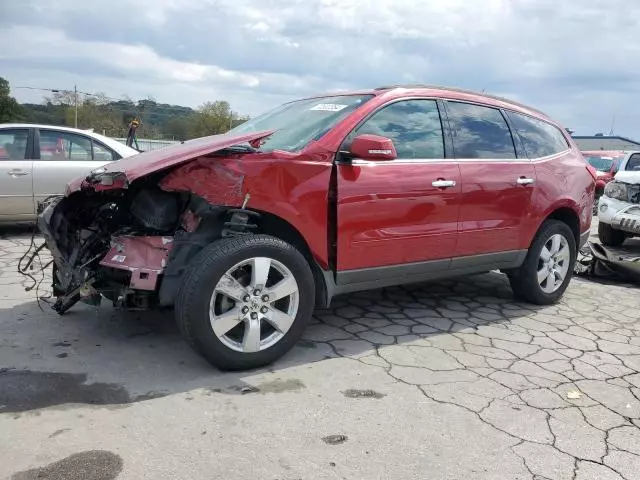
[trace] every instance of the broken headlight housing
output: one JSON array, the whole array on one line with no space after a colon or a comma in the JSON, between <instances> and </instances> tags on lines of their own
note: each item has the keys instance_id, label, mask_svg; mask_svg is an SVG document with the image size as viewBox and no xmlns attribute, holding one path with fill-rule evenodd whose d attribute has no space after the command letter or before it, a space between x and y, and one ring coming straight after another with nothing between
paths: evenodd
<instances>
[{"instance_id":1,"label":"broken headlight housing","mask_svg":"<svg viewBox=\"0 0 640 480\"><path fill-rule=\"evenodd\" d=\"M627 184L625 183L614 181L610 181L605 187L604 191L604 195L610 198L622 201L628 201L628 193Z\"/></svg>"}]
</instances>

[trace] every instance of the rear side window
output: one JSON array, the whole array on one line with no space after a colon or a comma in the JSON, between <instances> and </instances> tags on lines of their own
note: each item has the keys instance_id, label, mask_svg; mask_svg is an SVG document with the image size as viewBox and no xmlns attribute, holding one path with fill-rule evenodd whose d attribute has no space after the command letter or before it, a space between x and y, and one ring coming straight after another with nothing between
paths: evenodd
<instances>
[{"instance_id":1,"label":"rear side window","mask_svg":"<svg viewBox=\"0 0 640 480\"><path fill-rule=\"evenodd\" d=\"M40 159L45 160L62 161L66 160L79 161L92 161L92 149L91 140L86 137L72 133L59 131L40 130Z\"/></svg>"},{"instance_id":2,"label":"rear side window","mask_svg":"<svg viewBox=\"0 0 640 480\"><path fill-rule=\"evenodd\" d=\"M5 129L0 131L0 161L20 160L24 160L26 156L28 137L28 129Z\"/></svg>"},{"instance_id":3,"label":"rear side window","mask_svg":"<svg viewBox=\"0 0 640 480\"><path fill-rule=\"evenodd\" d=\"M566 150L570 147L564 136L558 128L548 123L526 115L509 111L507 114L522 142L524 148L530 158L538 158L556 154Z\"/></svg>"},{"instance_id":4,"label":"rear side window","mask_svg":"<svg viewBox=\"0 0 640 480\"><path fill-rule=\"evenodd\" d=\"M636 154L632 154L627 162L625 169L627 171L640 171L640 154L634 153Z\"/></svg>"},{"instance_id":5,"label":"rear side window","mask_svg":"<svg viewBox=\"0 0 640 480\"><path fill-rule=\"evenodd\" d=\"M398 159L441 159L445 157L442 125L436 100L426 100L416 99L399 101L384 107L375 113L353 132L347 140L352 140L356 135L365 134L373 134L385 137L392 140L396 149Z\"/></svg>"},{"instance_id":6,"label":"rear side window","mask_svg":"<svg viewBox=\"0 0 640 480\"><path fill-rule=\"evenodd\" d=\"M453 136L456 158L479 159L516 159L516 154L513 139L509 127L500 110L493 108L459 102L447 101L447 110Z\"/></svg>"}]
</instances>

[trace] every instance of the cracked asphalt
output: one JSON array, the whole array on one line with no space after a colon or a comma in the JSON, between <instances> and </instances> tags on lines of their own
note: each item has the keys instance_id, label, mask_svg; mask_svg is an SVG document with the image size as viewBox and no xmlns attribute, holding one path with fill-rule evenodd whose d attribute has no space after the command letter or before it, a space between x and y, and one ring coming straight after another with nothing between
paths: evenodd
<instances>
[{"instance_id":1,"label":"cracked asphalt","mask_svg":"<svg viewBox=\"0 0 640 480\"><path fill-rule=\"evenodd\" d=\"M14 480L37 479L367 479L640 480L640 296L636 287L574 279L561 304L542 308L514 301L504 276L493 273L458 280L362 293L339 298L329 310L316 310L313 322L292 352L269 368L250 372L220 374L182 343L170 313L119 313L107 305L97 308L78 306L61 318L37 303L34 291L24 292L31 282L16 274L16 263L30 240L26 232L4 233L0 246L0 477ZM640 249L640 239L628 244L629 253ZM46 279L40 288L43 295L49 287Z\"/></svg>"}]
</instances>

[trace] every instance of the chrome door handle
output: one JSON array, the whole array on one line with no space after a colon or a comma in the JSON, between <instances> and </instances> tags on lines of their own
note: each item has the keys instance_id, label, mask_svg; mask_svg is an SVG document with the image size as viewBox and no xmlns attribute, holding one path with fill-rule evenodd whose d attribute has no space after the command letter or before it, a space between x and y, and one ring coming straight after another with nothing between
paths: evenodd
<instances>
[{"instance_id":1,"label":"chrome door handle","mask_svg":"<svg viewBox=\"0 0 640 480\"><path fill-rule=\"evenodd\" d=\"M533 178L521 177L517 179L517 183L520 185L529 185L534 183L534 179Z\"/></svg>"},{"instance_id":2,"label":"chrome door handle","mask_svg":"<svg viewBox=\"0 0 640 480\"><path fill-rule=\"evenodd\" d=\"M432 186L438 188L445 188L454 187L457 183L453 180L437 180L432 182Z\"/></svg>"},{"instance_id":3,"label":"chrome door handle","mask_svg":"<svg viewBox=\"0 0 640 480\"><path fill-rule=\"evenodd\" d=\"M29 173L25 171L21 170L11 170L7 172L7 174L13 177L24 176L28 175Z\"/></svg>"}]
</instances>

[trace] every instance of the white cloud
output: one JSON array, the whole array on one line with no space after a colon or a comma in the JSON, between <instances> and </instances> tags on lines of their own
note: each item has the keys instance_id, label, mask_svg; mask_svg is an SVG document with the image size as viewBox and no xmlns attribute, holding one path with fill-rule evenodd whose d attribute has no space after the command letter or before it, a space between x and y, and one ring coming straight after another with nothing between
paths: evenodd
<instances>
[{"instance_id":1,"label":"white cloud","mask_svg":"<svg viewBox=\"0 0 640 480\"><path fill-rule=\"evenodd\" d=\"M32 83L40 75L48 88L55 82L81 82L114 96L146 91L161 101L194 104L217 98L226 98L237 108L254 114L281 101L317 92L403 82L441 83L504 94L543 110L567 125L584 133L607 130L614 113L619 132L640 138L640 113L631 110L640 95L640 84L635 66L640 63L640 44L635 40L640 27L640 5L626 0L486 0L482 2L456 0L138 0L133 7L129 0L92 1L70 0L25 0L5 5L0 19L3 73L11 82Z\"/></svg>"}]
</instances>

